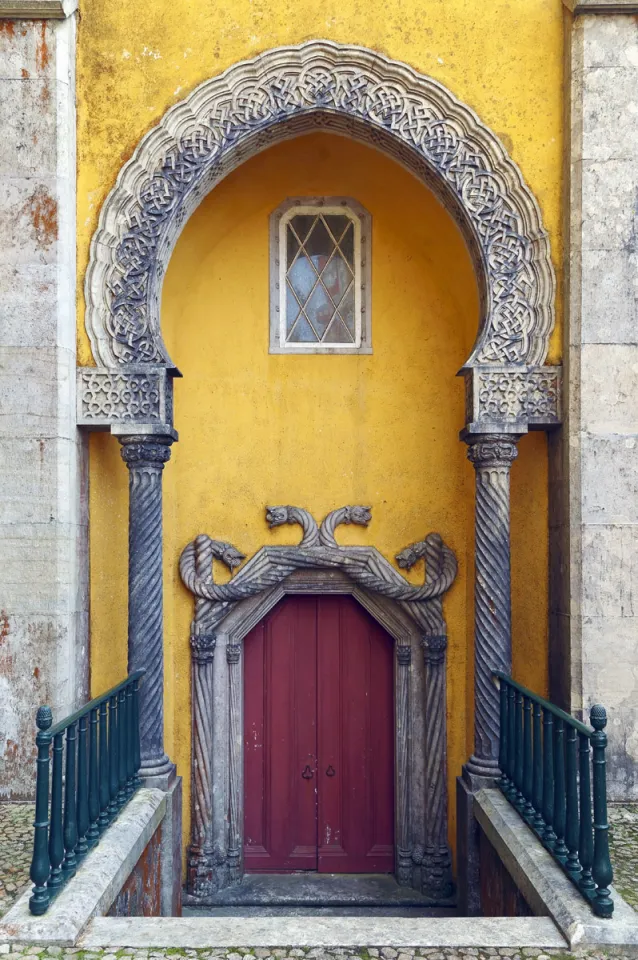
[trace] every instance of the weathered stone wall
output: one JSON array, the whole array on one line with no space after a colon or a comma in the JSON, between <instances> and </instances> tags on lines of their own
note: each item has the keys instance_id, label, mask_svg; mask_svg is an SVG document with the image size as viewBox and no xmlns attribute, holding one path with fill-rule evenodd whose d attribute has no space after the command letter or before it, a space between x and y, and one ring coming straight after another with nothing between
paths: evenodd
<instances>
[{"instance_id":1,"label":"weathered stone wall","mask_svg":"<svg viewBox=\"0 0 638 960\"><path fill-rule=\"evenodd\" d=\"M565 350L569 386L567 423L564 429L563 487L566 509L562 557L557 554L556 573L564 588L555 592L554 648L563 665L564 687L569 689L572 709L583 709L602 701L610 715L610 791L613 799L638 798L638 479L638 19L627 2L627 13L576 13L571 28L571 50L568 61L571 77L570 259L568 281L569 322ZM598 1L596 9L619 10L621 5ZM578 4L576 10L589 10L588 4Z\"/></svg>"},{"instance_id":2,"label":"weathered stone wall","mask_svg":"<svg viewBox=\"0 0 638 960\"><path fill-rule=\"evenodd\" d=\"M0 797L18 799L32 795L34 716L38 704L49 702L57 719L69 711L87 694L87 572L86 473L75 423L75 17L58 20L0 20L0 557ZM57 4L54 16L63 16Z\"/></svg>"}]
</instances>

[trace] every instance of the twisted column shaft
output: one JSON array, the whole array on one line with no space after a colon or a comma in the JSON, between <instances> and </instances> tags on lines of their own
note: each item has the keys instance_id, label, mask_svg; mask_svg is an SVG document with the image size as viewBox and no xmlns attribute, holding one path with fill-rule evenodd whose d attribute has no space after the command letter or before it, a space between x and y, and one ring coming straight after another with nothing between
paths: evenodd
<instances>
[{"instance_id":1,"label":"twisted column shaft","mask_svg":"<svg viewBox=\"0 0 638 960\"><path fill-rule=\"evenodd\" d=\"M400 886L410 886L412 879L412 856L409 827L409 744L408 740L410 695L411 647L406 645L396 645L396 651L398 680L397 687L396 721L397 725L397 772L398 801L397 822L398 827L397 846L397 879Z\"/></svg>"},{"instance_id":2,"label":"twisted column shaft","mask_svg":"<svg viewBox=\"0 0 638 960\"><path fill-rule=\"evenodd\" d=\"M468 456L476 470L475 521L475 591L474 595L475 637L475 751L466 768L475 776L498 777L498 743L500 718L498 692L492 677L493 670L511 671L511 573L510 550L510 468L517 455L517 437L496 434L467 436Z\"/></svg>"},{"instance_id":3,"label":"twisted column shaft","mask_svg":"<svg viewBox=\"0 0 638 960\"><path fill-rule=\"evenodd\" d=\"M425 735L426 749L425 772L425 837L426 841L422 864L422 892L433 897L448 897L452 893L451 870L451 858L448 841L446 686L446 659L447 639L445 635L423 637L422 641L425 669Z\"/></svg>"},{"instance_id":4,"label":"twisted column shaft","mask_svg":"<svg viewBox=\"0 0 638 960\"><path fill-rule=\"evenodd\" d=\"M122 457L129 470L129 541L128 666L129 672L139 669L146 671L140 690L139 710L141 749L141 774L144 778L169 777L175 770L163 749L163 602L162 527L162 473L165 463L170 457L171 436L155 436L128 436L120 438Z\"/></svg>"}]
</instances>

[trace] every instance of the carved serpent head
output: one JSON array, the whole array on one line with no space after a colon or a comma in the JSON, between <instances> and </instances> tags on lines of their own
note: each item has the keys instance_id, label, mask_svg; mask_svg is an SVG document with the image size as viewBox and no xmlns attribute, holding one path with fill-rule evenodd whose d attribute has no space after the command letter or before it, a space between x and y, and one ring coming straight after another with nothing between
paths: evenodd
<instances>
[{"instance_id":1,"label":"carved serpent head","mask_svg":"<svg viewBox=\"0 0 638 960\"><path fill-rule=\"evenodd\" d=\"M289 507L285 506L266 507L266 520L271 528L287 523L296 522L290 517Z\"/></svg>"},{"instance_id":2,"label":"carved serpent head","mask_svg":"<svg viewBox=\"0 0 638 960\"><path fill-rule=\"evenodd\" d=\"M232 571L242 563L246 556L230 544L225 544L220 557L223 563Z\"/></svg>"},{"instance_id":3,"label":"carved serpent head","mask_svg":"<svg viewBox=\"0 0 638 960\"><path fill-rule=\"evenodd\" d=\"M366 507L357 505L349 508L349 515L346 522L348 522L359 525L366 526L371 522L371 507Z\"/></svg>"},{"instance_id":4,"label":"carved serpent head","mask_svg":"<svg viewBox=\"0 0 638 960\"><path fill-rule=\"evenodd\" d=\"M403 569L411 569L420 557L416 550L414 549L414 545L410 545L397 554L395 558L399 567Z\"/></svg>"}]
</instances>

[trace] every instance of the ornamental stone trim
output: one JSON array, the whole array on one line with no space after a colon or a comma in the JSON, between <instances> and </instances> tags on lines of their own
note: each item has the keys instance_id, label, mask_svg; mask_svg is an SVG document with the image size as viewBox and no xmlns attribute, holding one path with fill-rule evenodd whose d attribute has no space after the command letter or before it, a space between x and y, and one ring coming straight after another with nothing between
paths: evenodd
<instances>
[{"instance_id":1,"label":"ornamental stone trim","mask_svg":"<svg viewBox=\"0 0 638 960\"><path fill-rule=\"evenodd\" d=\"M78 9L78 0L0 0L0 19L52 19L63 20L70 16Z\"/></svg>"},{"instance_id":2,"label":"ornamental stone trim","mask_svg":"<svg viewBox=\"0 0 638 960\"><path fill-rule=\"evenodd\" d=\"M638 12L638 0L563 0L564 4L569 10L575 14L592 13L625 13L629 14Z\"/></svg>"},{"instance_id":3,"label":"ornamental stone trim","mask_svg":"<svg viewBox=\"0 0 638 960\"><path fill-rule=\"evenodd\" d=\"M86 276L87 329L96 360L108 368L132 363L172 366L161 335L159 313L162 280L175 243L186 220L209 191L243 161L278 142L318 128L342 133L383 150L434 190L459 222L474 258L481 295L481 315L477 340L466 365L493 363L542 365L554 321L555 280L547 237L536 200L498 138L440 83L372 50L319 40L292 47L277 48L231 67L224 73L205 82L172 108L143 140L122 170L101 211Z\"/></svg>"},{"instance_id":4,"label":"ornamental stone trim","mask_svg":"<svg viewBox=\"0 0 638 960\"><path fill-rule=\"evenodd\" d=\"M77 372L77 422L79 426L89 427L95 430L107 430L115 424L156 424L171 427L173 420L173 377L165 367L137 366L123 366L118 369L94 367L79 368Z\"/></svg>"},{"instance_id":5,"label":"ornamental stone trim","mask_svg":"<svg viewBox=\"0 0 638 960\"><path fill-rule=\"evenodd\" d=\"M517 367L502 365L479 365L464 370L466 393L466 414L467 432L484 434L498 432L526 433L528 429L548 429L560 424L562 416L561 406L562 368L557 366Z\"/></svg>"}]
</instances>

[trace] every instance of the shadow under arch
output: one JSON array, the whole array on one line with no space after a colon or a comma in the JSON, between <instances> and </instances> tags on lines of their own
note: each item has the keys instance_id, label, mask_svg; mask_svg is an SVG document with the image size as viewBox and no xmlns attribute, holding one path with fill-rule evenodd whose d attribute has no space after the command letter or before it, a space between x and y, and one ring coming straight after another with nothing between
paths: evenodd
<instances>
[{"instance_id":1,"label":"shadow under arch","mask_svg":"<svg viewBox=\"0 0 638 960\"><path fill-rule=\"evenodd\" d=\"M481 298L478 336L465 366L489 364L540 365L545 359L553 323L554 279L548 240L536 200L498 138L441 84L371 50L324 41L312 41L299 46L274 49L238 64L204 83L166 113L159 124L144 137L104 203L92 244L85 285L87 328L96 362L112 369L127 364L173 367L162 337L160 323L161 288L166 267L183 226L206 194L243 162L276 143L322 129L367 143L389 155L427 185L441 200L461 228L474 263Z\"/></svg>"}]
</instances>

